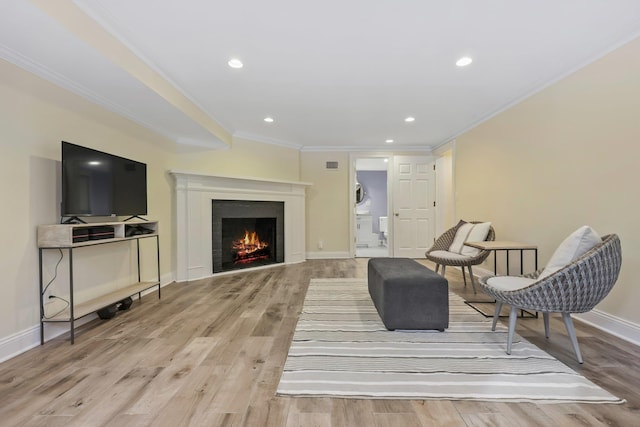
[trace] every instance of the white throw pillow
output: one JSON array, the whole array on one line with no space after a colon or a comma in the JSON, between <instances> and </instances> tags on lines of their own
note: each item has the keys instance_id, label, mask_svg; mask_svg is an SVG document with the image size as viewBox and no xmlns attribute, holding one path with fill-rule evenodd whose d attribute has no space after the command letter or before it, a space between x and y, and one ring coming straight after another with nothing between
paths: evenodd
<instances>
[{"instance_id":1,"label":"white throw pillow","mask_svg":"<svg viewBox=\"0 0 640 427\"><path fill-rule=\"evenodd\" d=\"M457 230L453 240L449 248L449 252L460 253L464 242L474 224L466 223L466 222L459 226Z\"/></svg>"},{"instance_id":2,"label":"white throw pillow","mask_svg":"<svg viewBox=\"0 0 640 427\"><path fill-rule=\"evenodd\" d=\"M486 222L482 223L474 224L469 223L465 223L459 227L449 248L450 252L458 253L467 256L474 256L481 252L479 249L466 246L463 244L468 241L473 242L484 241L488 235L491 224L490 222Z\"/></svg>"},{"instance_id":3,"label":"white throw pillow","mask_svg":"<svg viewBox=\"0 0 640 427\"><path fill-rule=\"evenodd\" d=\"M598 244L602 242L601 238L595 230L588 226L582 226L565 239L558 247L553 254L551 258L541 274L540 273L539 279L546 277L561 269L590 250Z\"/></svg>"},{"instance_id":4,"label":"white throw pillow","mask_svg":"<svg viewBox=\"0 0 640 427\"><path fill-rule=\"evenodd\" d=\"M503 291L513 291L517 290L522 289L537 281L534 279L516 276L496 276L488 279L487 284L498 290Z\"/></svg>"}]
</instances>

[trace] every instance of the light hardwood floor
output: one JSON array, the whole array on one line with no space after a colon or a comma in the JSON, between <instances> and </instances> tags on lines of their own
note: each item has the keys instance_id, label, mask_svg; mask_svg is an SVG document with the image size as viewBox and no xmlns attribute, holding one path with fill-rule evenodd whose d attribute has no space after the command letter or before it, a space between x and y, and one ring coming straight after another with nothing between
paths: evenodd
<instances>
[{"instance_id":1,"label":"light hardwood floor","mask_svg":"<svg viewBox=\"0 0 640 427\"><path fill-rule=\"evenodd\" d=\"M552 317L551 340L544 339L542 319L519 320L517 332L609 391L628 400L623 405L551 404L547 405L458 401L384 400L276 397L275 391L310 278L366 277L366 259L312 260L301 264L233 274L189 283L172 284L164 288L161 301L155 294L146 295L129 310L108 321L95 320L77 330L75 346L62 336L0 365L0 425L5 426L288 426L618 426L640 426L640 353L638 347L577 322L576 326L585 362L582 366L577 363L560 318ZM447 273L451 290L472 297L472 291L463 287L460 273L452 269Z\"/></svg>"}]
</instances>

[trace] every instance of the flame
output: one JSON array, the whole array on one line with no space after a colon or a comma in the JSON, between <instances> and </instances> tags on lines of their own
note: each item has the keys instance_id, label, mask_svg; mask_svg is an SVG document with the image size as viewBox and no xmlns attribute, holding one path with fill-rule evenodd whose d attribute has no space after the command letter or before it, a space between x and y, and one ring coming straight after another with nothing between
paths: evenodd
<instances>
[{"instance_id":1,"label":"flame","mask_svg":"<svg viewBox=\"0 0 640 427\"><path fill-rule=\"evenodd\" d=\"M232 246L236 253L236 260L251 257L251 254L265 248L269 245L265 242L260 241L259 237L255 231L251 232L245 230L244 236L237 240L233 241Z\"/></svg>"},{"instance_id":2,"label":"flame","mask_svg":"<svg viewBox=\"0 0 640 427\"><path fill-rule=\"evenodd\" d=\"M266 242L261 242L256 232L250 232L246 230L244 236L237 240L233 242L233 248L238 249L255 250L264 248L268 246Z\"/></svg>"}]
</instances>

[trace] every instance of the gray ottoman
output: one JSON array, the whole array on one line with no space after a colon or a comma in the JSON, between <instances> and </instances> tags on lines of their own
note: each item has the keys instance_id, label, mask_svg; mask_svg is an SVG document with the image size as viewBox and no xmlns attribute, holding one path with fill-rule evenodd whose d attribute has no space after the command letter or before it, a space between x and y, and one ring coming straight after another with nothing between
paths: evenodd
<instances>
[{"instance_id":1,"label":"gray ottoman","mask_svg":"<svg viewBox=\"0 0 640 427\"><path fill-rule=\"evenodd\" d=\"M414 260L406 258L371 258L368 263L368 289L375 306L386 328L390 330L401 329L419 329L444 331L449 325L448 280Z\"/></svg>"}]
</instances>

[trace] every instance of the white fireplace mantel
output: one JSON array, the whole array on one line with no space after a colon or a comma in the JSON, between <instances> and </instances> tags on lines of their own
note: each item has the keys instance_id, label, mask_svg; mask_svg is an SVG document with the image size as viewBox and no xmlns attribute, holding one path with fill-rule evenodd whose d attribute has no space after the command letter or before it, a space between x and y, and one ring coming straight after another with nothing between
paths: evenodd
<instances>
[{"instance_id":1,"label":"white fireplace mantel","mask_svg":"<svg viewBox=\"0 0 640 427\"><path fill-rule=\"evenodd\" d=\"M285 215L284 226L285 243L284 252L284 264L291 264L305 261L305 190L310 183L302 182L218 175L209 175L172 170L168 172L175 178L177 237L177 281L193 280L212 276L212 240L211 236L212 224L212 200L232 200L277 201L284 202Z\"/></svg>"}]
</instances>

